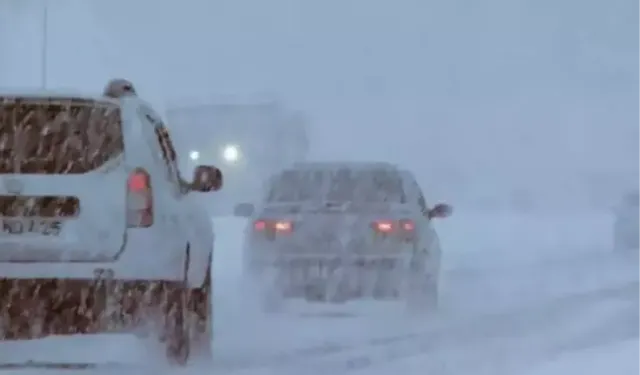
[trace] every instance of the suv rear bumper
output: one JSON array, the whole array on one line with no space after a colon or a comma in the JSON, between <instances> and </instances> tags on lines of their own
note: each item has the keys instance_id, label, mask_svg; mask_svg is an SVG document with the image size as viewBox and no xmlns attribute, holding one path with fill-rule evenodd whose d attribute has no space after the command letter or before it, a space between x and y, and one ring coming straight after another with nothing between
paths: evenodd
<instances>
[{"instance_id":1,"label":"suv rear bumper","mask_svg":"<svg viewBox=\"0 0 640 375\"><path fill-rule=\"evenodd\" d=\"M32 339L55 335L92 334L110 332L125 332L139 328L150 323L159 325L164 308L176 294L171 291L180 289L181 284L174 282L156 282L89 280L37 279L0 279L0 309L4 318L0 327L0 334L2 341Z\"/></svg>"},{"instance_id":2,"label":"suv rear bumper","mask_svg":"<svg viewBox=\"0 0 640 375\"><path fill-rule=\"evenodd\" d=\"M262 266L273 266L279 264L300 261L335 262L346 265L362 262L387 260L402 264L408 264L414 256L416 245L411 242L404 242L369 244L361 246L348 246L344 248L319 248L315 249L311 246L303 246L290 244L268 243L261 242L248 246L245 250L245 259L250 264Z\"/></svg>"}]
</instances>

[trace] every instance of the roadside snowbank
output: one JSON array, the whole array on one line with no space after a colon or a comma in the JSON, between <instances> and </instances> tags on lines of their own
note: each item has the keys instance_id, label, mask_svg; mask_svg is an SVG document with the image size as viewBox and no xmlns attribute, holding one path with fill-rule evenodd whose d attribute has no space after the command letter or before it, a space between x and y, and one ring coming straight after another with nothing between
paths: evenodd
<instances>
[{"instance_id":1,"label":"roadside snowbank","mask_svg":"<svg viewBox=\"0 0 640 375\"><path fill-rule=\"evenodd\" d=\"M565 375L569 374L592 375L612 374L619 375L637 375L639 372L639 348L640 344L638 339L621 342L613 345L602 347L596 347L581 351L569 353L561 356L555 360L548 362L522 374L523 375Z\"/></svg>"},{"instance_id":2,"label":"roadside snowbank","mask_svg":"<svg viewBox=\"0 0 640 375\"><path fill-rule=\"evenodd\" d=\"M435 225L443 246L443 267L447 269L472 268L472 269L501 266L528 265L551 259L556 260L587 256L594 254L611 252L613 216L600 212L573 212L540 214L527 214L516 212L498 212L464 211L455 211L450 218L436 221Z\"/></svg>"}]
</instances>

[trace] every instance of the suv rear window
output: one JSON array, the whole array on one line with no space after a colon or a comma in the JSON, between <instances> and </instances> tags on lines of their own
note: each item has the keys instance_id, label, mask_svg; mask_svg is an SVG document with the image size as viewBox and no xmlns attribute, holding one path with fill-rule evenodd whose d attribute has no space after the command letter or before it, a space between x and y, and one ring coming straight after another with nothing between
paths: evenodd
<instances>
[{"instance_id":1,"label":"suv rear window","mask_svg":"<svg viewBox=\"0 0 640 375\"><path fill-rule=\"evenodd\" d=\"M0 174L82 174L99 168L107 162L123 154L124 148L120 110L118 106L108 102L77 98L36 98L0 97Z\"/></svg>"},{"instance_id":2,"label":"suv rear window","mask_svg":"<svg viewBox=\"0 0 640 375\"><path fill-rule=\"evenodd\" d=\"M271 202L290 202L313 201L378 203L382 202L407 203L401 174L397 171L386 169L363 169L341 168L326 170L287 170L278 175L272 182L267 200Z\"/></svg>"}]
</instances>

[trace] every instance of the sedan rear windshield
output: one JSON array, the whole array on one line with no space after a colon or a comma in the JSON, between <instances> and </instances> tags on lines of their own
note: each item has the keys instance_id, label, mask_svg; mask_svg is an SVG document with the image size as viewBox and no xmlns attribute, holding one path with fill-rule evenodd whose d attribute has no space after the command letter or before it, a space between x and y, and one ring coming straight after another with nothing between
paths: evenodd
<instances>
[{"instance_id":1,"label":"sedan rear windshield","mask_svg":"<svg viewBox=\"0 0 640 375\"><path fill-rule=\"evenodd\" d=\"M344 168L342 169L320 170L290 170L282 172L272 181L267 200L271 202L301 202L308 201L380 203L384 202L395 203L405 203L406 199L402 177L397 171L386 169L368 169L364 170Z\"/></svg>"},{"instance_id":2,"label":"sedan rear windshield","mask_svg":"<svg viewBox=\"0 0 640 375\"><path fill-rule=\"evenodd\" d=\"M122 154L124 150L121 119L119 106L112 103L80 98L36 98L0 97L0 174L80 174L95 170Z\"/></svg>"}]
</instances>

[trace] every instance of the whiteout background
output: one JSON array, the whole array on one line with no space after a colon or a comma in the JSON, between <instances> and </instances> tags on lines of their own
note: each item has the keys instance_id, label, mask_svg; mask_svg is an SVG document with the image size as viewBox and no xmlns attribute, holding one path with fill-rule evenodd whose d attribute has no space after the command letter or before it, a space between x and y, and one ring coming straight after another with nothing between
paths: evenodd
<instances>
[{"instance_id":1,"label":"whiteout background","mask_svg":"<svg viewBox=\"0 0 640 375\"><path fill-rule=\"evenodd\" d=\"M131 78L144 96L161 108L175 100L224 96L275 95L294 108L301 108L313 119L313 156L320 159L391 160L414 170L432 200L445 200L456 206L456 215L439 226L445 249L443 321L427 323L394 315L393 307L345 306L337 311L316 311L309 317L265 318L237 291L242 221L226 219L217 220L216 294L218 371L258 374L285 373L338 373L348 368L365 373L505 374L571 372L565 364L540 365L569 353L568 363L586 363L588 358L612 358L599 364L614 374L637 374L637 254L610 255L612 217L608 210L622 191L638 183L638 3L630 0L512 0L427 2L416 0L327 0L320 2L286 0L150 1L55 0L49 2L47 85L97 92L111 76ZM0 86L40 86L41 80L42 0L0 0ZM2 347L7 358L44 356L58 362L80 357L94 361L141 362L147 350L127 341L65 344L51 341L44 347ZM190 373L210 373L209 367L195 367ZM276 358L288 363L278 368Z\"/></svg>"},{"instance_id":2,"label":"whiteout background","mask_svg":"<svg viewBox=\"0 0 640 375\"><path fill-rule=\"evenodd\" d=\"M476 4L462 0L442 2L364 0L309 2L274 0L267 3L255 0L184 1L50 0L49 25L49 87L69 86L97 91L110 76L132 77L145 95L160 105L182 98L264 93L282 98L290 107L305 109L313 120L314 152L319 157L393 160L424 172L431 195L472 204L495 205L513 195L529 197L535 205L572 206L585 205L608 207L620 190L637 183L638 97L638 4L630 0L492 1ZM1 75L3 85L39 85L43 0L3 0L0 5Z\"/></svg>"}]
</instances>

